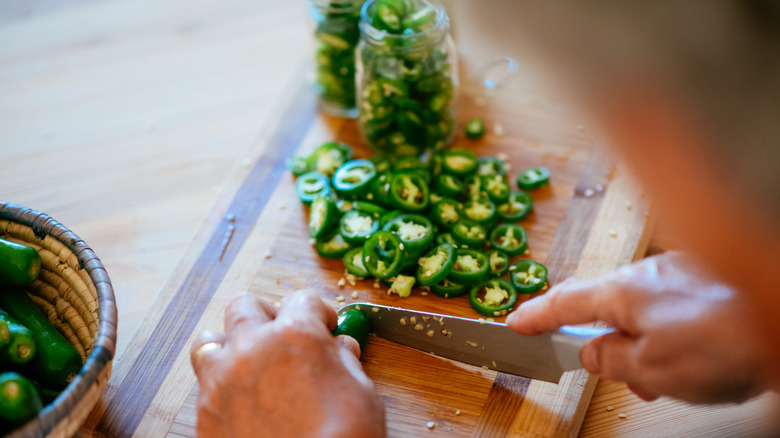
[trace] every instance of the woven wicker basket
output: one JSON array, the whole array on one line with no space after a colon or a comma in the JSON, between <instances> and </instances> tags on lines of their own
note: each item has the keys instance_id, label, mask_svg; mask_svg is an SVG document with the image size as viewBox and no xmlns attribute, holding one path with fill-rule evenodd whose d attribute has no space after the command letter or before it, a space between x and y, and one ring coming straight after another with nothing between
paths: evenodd
<instances>
[{"instance_id":1,"label":"woven wicker basket","mask_svg":"<svg viewBox=\"0 0 780 438\"><path fill-rule=\"evenodd\" d=\"M0 237L32 246L38 250L42 259L42 268L39 279L27 290L33 300L80 353L84 364L79 374L57 398L40 412L39 416L7 436L12 438L57 437L71 437L83 423L99 399L108 382L113 356L115 351L117 315L114 294L108 275L99 259L86 243L64 226L43 213L7 203L0 203Z\"/></svg>"}]
</instances>

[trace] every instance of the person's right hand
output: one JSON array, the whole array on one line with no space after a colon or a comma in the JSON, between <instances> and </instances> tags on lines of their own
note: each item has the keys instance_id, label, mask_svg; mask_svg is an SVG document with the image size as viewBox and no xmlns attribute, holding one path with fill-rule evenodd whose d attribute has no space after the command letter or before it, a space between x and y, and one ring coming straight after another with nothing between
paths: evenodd
<instances>
[{"instance_id":1,"label":"person's right hand","mask_svg":"<svg viewBox=\"0 0 780 438\"><path fill-rule=\"evenodd\" d=\"M330 333L336 327L337 313L322 301L313 291L295 293L285 299L280 311L249 293L241 294L228 305L225 314L225 332L205 331L192 345L191 358L199 383L197 432L199 436L211 438L227 437L234 438L292 438L297 437L380 438L385 436L384 406L358 361L359 347L355 340L345 335L335 337Z\"/></svg>"},{"instance_id":2,"label":"person's right hand","mask_svg":"<svg viewBox=\"0 0 780 438\"><path fill-rule=\"evenodd\" d=\"M602 321L616 328L615 332L594 339L581 350L581 360L587 371L608 379L626 382L630 388L643 399L652 400L661 395L667 395L691 402L706 403L742 401L763 391L767 384L765 349L758 341L753 328L754 317L749 308L734 291L705 277L689 260L676 252L641 260L600 278L585 280L568 280L551 288L549 292L523 304L507 318L508 326L521 334L532 335L556 329L562 325Z\"/></svg>"}]
</instances>

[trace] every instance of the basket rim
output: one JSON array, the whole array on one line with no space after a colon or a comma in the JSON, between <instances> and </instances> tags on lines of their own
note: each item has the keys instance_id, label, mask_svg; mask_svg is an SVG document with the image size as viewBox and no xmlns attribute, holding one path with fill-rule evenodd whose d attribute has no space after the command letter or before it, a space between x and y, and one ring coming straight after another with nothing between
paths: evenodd
<instances>
[{"instance_id":1,"label":"basket rim","mask_svg":"<svg viewBox=\"0 0 780 438\"><path fill-rule=\"evenodd\" d=\"M45 213L8 202L0 202L0 219L14 222L31 227L36 236L42 238L48 235L61 242L77 256L80 265L88 274L97 290L99 315L98 329L93 349L78 374L56 399L39 413L38 417L13 432L9 437L47 436L60 422L68 417L94 384L103 371L113 359L115 353L117 333L117 311L114 293L108 274L99 258L84 240L62 224Z\"/></svg>"}]
</instances>

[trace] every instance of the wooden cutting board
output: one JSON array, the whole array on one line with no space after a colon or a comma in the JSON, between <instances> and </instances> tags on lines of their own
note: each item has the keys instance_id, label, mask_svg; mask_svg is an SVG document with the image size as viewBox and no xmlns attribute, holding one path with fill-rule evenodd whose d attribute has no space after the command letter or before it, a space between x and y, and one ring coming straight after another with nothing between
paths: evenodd
<instances>
[{"instance_id":1,"label":"wooden cutting board","mask_svg":"<svg viewBox=\"0 0 780 438\"><path fill-rule=\"evenodd\" d=\"M447 300L416 291L406 300L374 287L370 279L340 288L337 284L344 274L343 262L318 258L308 239L306 208L296 199L293 176L285 169L285 159L306 154L325 141L338 140L354 145L357 158L370 155L361 145L354 121L320 116L313 98L304 86L291 91L274 130L261 137L257 159L233 170L221 196L123 355L116 361L110 385L79 436L194 436L197 384L189 363L189 347L194 334L204 329L222 329L224 305L241 290L248 290L271 302L278 302L287 292L313 286L335 308L353 301L352 292L357 292L358 300L477 318L466 297ZM627 176L587 131L558 111L542 103L509 94L489 98L486 106L477 105L472 93L464 92L460 102L460 120L480 115L487 121L488 134L477 142L458 137L454 145L473 149L479 156L502 152L509 157L511 181L524 168L543 165L551 169L551 185L532 192L535 211L520 223L528 230L530 257L548 265L552 285L570 276L590 277L606 273L643 255L648 237L647 206ZM374 381L386 405L388 436L524 436L543 437L576 436L597 381L583 370L566 373L559 384L536 381L461 364L372 338L362 359L366 372ZM431 421L437 425L431 431L425 425Z\"/></svg>"}]
</instances>

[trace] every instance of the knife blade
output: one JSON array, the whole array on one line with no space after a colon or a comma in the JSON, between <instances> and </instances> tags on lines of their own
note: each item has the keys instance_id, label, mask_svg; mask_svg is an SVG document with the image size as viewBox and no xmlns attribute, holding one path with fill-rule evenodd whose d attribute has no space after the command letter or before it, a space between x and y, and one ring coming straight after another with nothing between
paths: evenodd
<instances>
[{"instance_id":1,"label":"knife blade","mask_svg":"<svg viewBox=\"0 0 780 438\"><path fill-rule=\"evenodd\" d=\"M593 338L612 331L613 329L575 326L564 326L553 332L546 332L536 336L526 336L518 334L502 323L446 315L367 303L353 303L340 308L339 314L353 307L361 310L369 319L371 333L382 338L435 355L481 367L549 382L558 383L562 375L566 371L582 368L579 358L579 350Z\"/></svg>"}]
</instances>

